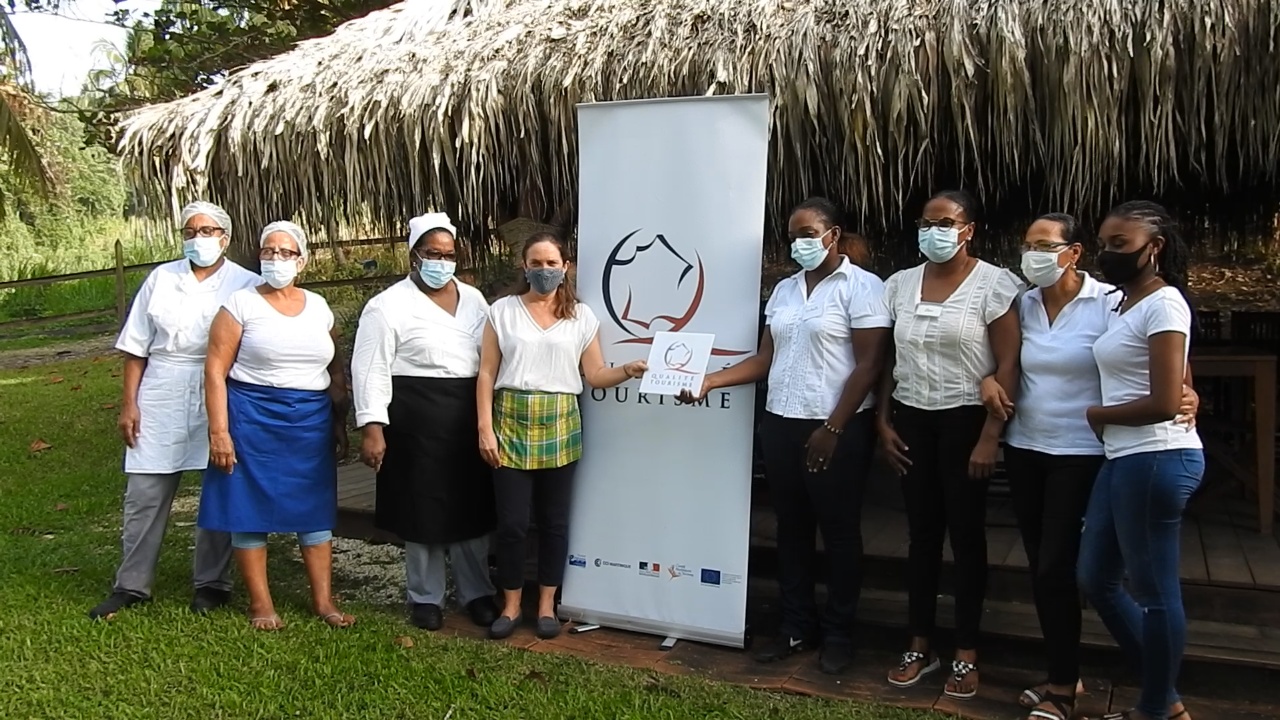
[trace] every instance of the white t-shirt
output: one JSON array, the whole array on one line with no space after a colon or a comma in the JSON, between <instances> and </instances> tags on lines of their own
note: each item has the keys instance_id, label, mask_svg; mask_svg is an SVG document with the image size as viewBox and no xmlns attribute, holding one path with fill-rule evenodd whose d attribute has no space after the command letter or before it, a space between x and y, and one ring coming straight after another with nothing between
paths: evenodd
<instances>
[{"instance_id":1,"label":"white t-shirt","mask_svg":"<svg viewBox=\"0 0 1280 720\"><path fill-rule=\"evenodd\" d=\"M214 316L231 294L241 289L258 286L262 281L259 276L228 260L215 272L202 281L197 280L188 261L183 259L159 265L148 276L138 291L115 346L118 350L138 357L183 365L203 365L206 357L209 332Z\"/></svg>"},{"instance_id":2,"label":"white t-shirt","mask_svg":"<svg viewBox=\"0 0 1280 720\"><path fill-rule=\"evenodd\" d=\"M334 317L325 299L316 293L304 290L305 303L301 314L291 317L281 314L254 287L236 292L229 297L224 307L243 328L239 351L229 373L231 379L250 384L285 389L319 391L327 390L331 380L328 369L336 351L330 332L334 325Z\"/></svg>"},{"instance_id":3,"label":"white t-shirt","mask_svg":"<svg viewBox=\"0 0 1280 720\"><path fill-rule=\"evenodd\" d=\"M1112 314L1108 328L1093 345L1100 375L1103 406L1121 405L1148 396L1151 391L1149 377L1150 360L1149 337L1166 332L1183 333L1183 357L1184 369L1190 345L1191 311L1181 293L1173 287L1162 287L1139 301L1124 314ZM1103 437L1106 457L1112 459L1140 453L1179 449L1199 449L1203 446L1196 430L1170 420L1152 425L1136 427L1109 425L1104 428Z\"/></svg>"},{"instance_id":4,"label":"white t-shirt","mask_svg":"<svg viewBox=\"0 0 1280 720\"><path fill-rule=\"evenodd\" d=\"M774 354L769 371L766 411L787 418L826 420L834 409L856 364L851 341L852 329L889 328L891 324L883 303L884 282L845 259L833 273L819 282L809 297L804 270L781 281L770 296L765 308L765 321L773 338ZM857 411L866 410L874 405L874 395L869 394Z\"/></svg>"},{"instance_id":5,"label":"white t-shirt","mask_svg":"<svg viewBox=\"0 0 1280 720\"><path fill-rule=\"evenodd\" d=\"M1006 443L1013 447L1054 455L1103 455L1103 447L1087 423L1086 412L1089 407L1103 404L1098 368L1093 353L1094 342L1104 333L1120 299L1113 286L1104 284L1083 273L1083 284L1078 295L1063 307L1053 324L1049 324L1041 289L1035 288L1025 293L1018 302L1022 333L1020 389L1015 412L1006 429Z\"/></svg>"},{"instance_id":6,"label":"white t-shirt","mask_svg":"<svg viewBox=\"0 0 1280 720\"><path fill-rule=\"evenodd\" d=\"M490 309L489 320L496 332L502 356L494 388L579 395L584 390L580 367L582 354L600 329L598 319L586 304L578 303L573 318L561 319L545 330L539 326L519 296L509 296L496 301Z\"/></svg>"},{"instance_id":7,"label":"white t-shirt","mask_svg":"<svg viewBox=\"0 0 1280 720\"><path fill-rule=\"evenodd\" d=\"M965 406L981 405L980 381L995 371L996 363L988 337L988 325L1008 312L1022 287L1016 276L1009 271L979 260L971 272L943 303L922 303L921 293L926 263L894 274L886 281L884 297L888 314L894 323L895 382L894 398L905 405L924 410L939 410Z\"/></svg>"},{"instance_id":8,"label":"white t-shirt","mask_svg":"<svg viewBox=\"0 0 1280 720\"><path fill-rule=\"evenodd\" d=\"M389 423L387 409L392 398L392 376L436 378L474 378L478 374L481 340L489 306L480 290L456 280L452 281L458 292L458 302L455 314L449 314L427 295L410 279L406 278L369 300L361 314L352 357L353 392L357 426L373 422L385 424Z\"/></svg>"}]
</instances>

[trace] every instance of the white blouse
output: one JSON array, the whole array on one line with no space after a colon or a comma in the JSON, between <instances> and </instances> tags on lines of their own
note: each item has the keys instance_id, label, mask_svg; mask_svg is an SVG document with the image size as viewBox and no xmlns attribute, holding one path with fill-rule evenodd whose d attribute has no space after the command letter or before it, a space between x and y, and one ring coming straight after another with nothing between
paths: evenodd
<instances>
[{"instance_id":1,"label":"white blouse","mask_svg":"<svg viewBox=\"0 0 1280 720\"><path fill-rule=\"evenodd\" d=\"M765 317L774 345L774 356L769 370L766 411L787 418L826 420L834 409L856 364L852 346L852 329L889 328L891 323L883 304L884 283L877 277L844 259L836 270L817 284L809 296L804 270L781 281L770 296L765 308ZM874 405L874 396L869 394L857 411L866 410Z\"/></svg>"},{"instance_id":2,"label":"white blouse","mask_svg":"<svg viewBox=\"0 0 1280 720\"><path fill-rule=\"evenodd\" d=\"M371 299L363 310L356 335L352 359L353 392L357 427L372 423L389 423L387 410L392 398L392 377L473 378L478 375L481 341L489 306L480 290L454 279L458 294L456 313L451 315L418 288L411 279L405 278Z\"/></svg>"},{"instance_id":3,"label":"white blouse","mask_svg":"<svg viewBox=\"0 0 1280 720\"><path fill-rule=\"evenodd\" d=\"M1120 298L1113 286L1104 284L1083 273L1083 284L1077 296L1064 306L1052 325L1048 321L1041 289L1036 287L1024 294L1018 303L1022 334L1020 386L1015 412L1006 429L1006 443L1014 447L1054 455L1103 455L1103 447L1087 423L1087 408L1103 404L1097 363L1093 353L1094 342L1105 332Z\"/></svg>"},{"instance_id":4,"label":"white blouse","mask_svg":"<svg viewBox=\"0 0 1280 720\"><path fill-rule=\"evenodd\" d=\"M1143 298L1123 314L1112 313L1107 330L1096 341L1093 348L1100 375L1103 406L1121 405L1148 396L1151 391L1149 377L1150 362L1149 337L1166 332L1176 332L1184 335L1182 352L1184 369L1189 351L1191 324L1191 311L1181 293L1173 287L1163 287ZM1151 425L1136 427L1109 425L1104 428L1103 437L1106 457L1110 459L1141 453L1180 449L1199 449L1203 447L1195 428L1171 420Z\"/></svg>"},{"instance_id":5,"label":"white blouse","mask_svg":"<svg viewBox=\"0 0 1280 720\"><path fill-rule=\"evenodd\" d=\"M598 319L586 304L578 303L574 317L559 320L546 330L539 326L519 296L509 296L496 301L490 309L489 320L496 333L502 357L494 388L578 395L582 393L581 356L599 330Z\"/></svg>"},{"instance_id":6,"label":"white blouse","mask_svg":"<svg viewBox=\"0 0 1280 720\"><path fill-rule=\"evenodd\" d=\"M884 296L888 314L894 323L896 401L922 410L939 410L965 406L981 405L980 382L997 368L989 342L988 325L1008 312L1022 287L1016 276L1009 271L979 260L974 268L947 299L940 303L922 302L921 295L926 263L894 274L886 283Z\"/></svg>"},{"instance_id":7,"label":"white blouse","mask_svg":"<svg viewBox=\"0 0 1280 720\"><path fill-rule=\"evenodd\" d=\"M263 282L258 275L228 260L215 272L203 281L197 280L188 260L181 259L158 266L148 276L136 294L130 311L115 345L116 349L137 357L183 365L202 365L206 358L209 332L213 317L231 294L245 288L255 287Z\"/></svg>"},{"instance_id":8,"label":"white blouse","mask_svg":"<svg viewBox=\"0 0 1280 720\"><path fill-rule=\"evenodd\" d=\"M234 320L242 326L242 336L238 353L228 375L231 379L249 384L293 390L320 391L328 389L331 380L328 368L335 354L335 348L330 332L334 325L334 317L325 299L316 293L304 290L305 304L300 314L292 317L280 313L254 288L237 291L229 297L224 307Z\"/></svg>"}]
</instances>

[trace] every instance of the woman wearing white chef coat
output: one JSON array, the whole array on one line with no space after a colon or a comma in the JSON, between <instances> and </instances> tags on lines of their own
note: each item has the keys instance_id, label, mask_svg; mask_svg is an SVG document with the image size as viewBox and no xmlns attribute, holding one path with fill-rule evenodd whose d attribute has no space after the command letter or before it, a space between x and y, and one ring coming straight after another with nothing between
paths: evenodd
<instances>
[{"instance_id":1,"label":"woman wearing white chef coat","mask_svg":"<svg viewBox=\"0 0 1280 720\"><path fill-rule=\"evenodd\" d=\"M232 292L261 284L261 278L224 257L232 229L230 217L219 205L196 201L181 212L184 258L155 268L140 288L115 346L124 355L123 398L119 426L126 448L124 468L127 477L122 528L123 553L112 594L88 613L92 619L111 618L121 609L150 600L154 574L172 504L183 472L205 470L210 456L203 387L205 357L211 320ZM230 536L225 533L196 529L195 539L193 612L204 613L226 604L231 586L227 570L231 556Z\"/></svg>"}]
</instances>

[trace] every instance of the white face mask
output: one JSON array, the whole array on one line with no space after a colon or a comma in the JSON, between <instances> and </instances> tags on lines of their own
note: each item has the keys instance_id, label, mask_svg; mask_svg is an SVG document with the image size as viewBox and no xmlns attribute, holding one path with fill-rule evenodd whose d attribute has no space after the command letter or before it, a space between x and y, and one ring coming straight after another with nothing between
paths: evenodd
<instances>
[{"instance_id":1,"label":"white face mask","mask_svg":"<svg viewBox=\"0 0 1280 720\"><path fill-rule=\"evenodd\" d=\"M1021 261L1021 267L1024 277L1036 286L1043 288L1054 285L1062 276L1067 269L1059 265L1059 257L1065 248L1056 252L1042 251L1028 251L1023 253Z\"/></svg>"},{"instance_id":2,"label":"white face mask","mask_svg":"<svg viewBox=\"0 0 1280 720\"><path fill-rule=\"evenodd\" d=\"M296 278L298 271L298 259L290 260L261 260L261 275L266 282L276 289L281 289L289 285Z\"/></svg>"},{"instance_id":3,"label":"white face mask","mask_svg":"<svg viewBox=\"0 0 1280 720\"><path fill-rule=\"evenodd\" d=\"M211 236L198 236L183 242L184 257L194 264L200 267L209 267L216 263L222 254L222 238Z\"/></svg>"},{"instance_id":4,"label":"white face mask","mask_svg":"<svg viewBox=\"0 0 1280 720\"><path fill-rule=\"evenodd\" d=\"M918 232L918 243L920 251L929 261L936 263L944 263L950 261L959 251L961 244L958 238L959 228L944 228L936 227L920 228Z\"/></svg>"}]
</instances>

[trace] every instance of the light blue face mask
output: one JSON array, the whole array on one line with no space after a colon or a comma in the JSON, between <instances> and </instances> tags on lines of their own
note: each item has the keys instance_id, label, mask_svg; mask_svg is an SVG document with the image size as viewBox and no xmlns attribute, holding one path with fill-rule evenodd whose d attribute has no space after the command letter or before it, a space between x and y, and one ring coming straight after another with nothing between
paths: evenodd
<instances>
[{"instance_id":1,"label":"light blue face mask","mask_svg":"<svg viewBox=\"0 0 1280 720\"><path fill-rule=\"evenodd\" d=\"M959 229L955 228L928 227L918 229L918 241L920 252L930 261L936 263L944 263L949 261L957 254L961 244L958 239Z\"/></svg>"},{"instance_id":2,"label":"light blue face mask","mask_svg":"<svg viewBox=\"0 0 1280 720\"><path fill-rule=\"evenodd\" d=\"M811 271L819 267L828 255L829 249L824 243L824 239L831 231L831 229L816 238L807 238L803 237L794 239L791 245L791 257L806 271Z\"/></svg>"},{"instance_id":3,"label":"light blue face mask","mask_svg":"<svg viewBox=\"0 0 1280 720\"><path fill-rule=\"evenodd\" d=\"M422 260L418 268L419 275L425 284L432 289L441 289L453 279L456 269L456 262L444 260Z\"/></svg>"}]
</instances>

